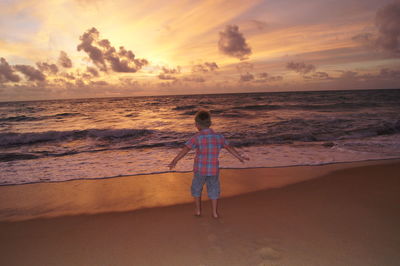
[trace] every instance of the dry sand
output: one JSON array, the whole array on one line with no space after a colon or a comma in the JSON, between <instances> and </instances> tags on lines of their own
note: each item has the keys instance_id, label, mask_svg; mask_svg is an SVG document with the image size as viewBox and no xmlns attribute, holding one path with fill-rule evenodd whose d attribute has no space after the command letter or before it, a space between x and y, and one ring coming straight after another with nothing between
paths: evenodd
<instances>
[{"instance_id":1,"label":"dry sand","mask_svg":"<svg viewBox=\"0 0 400 266\"><path fill-rule=\"evenodd\" d=\"M0 245L1 265L208 265L400 265L400 160L392 160L307 167L267 168L232 170L222 170L222 185L224 196L220 201L220 220L211 219L209 202L204 202L203 216L199 218L193 216L193 205L185 203L191 200L188 190L190 174L176 173L97 180L11 186L0 187ZM164 180L164 186L159 186L159 180Z\"/></svg>"}]
</instances>

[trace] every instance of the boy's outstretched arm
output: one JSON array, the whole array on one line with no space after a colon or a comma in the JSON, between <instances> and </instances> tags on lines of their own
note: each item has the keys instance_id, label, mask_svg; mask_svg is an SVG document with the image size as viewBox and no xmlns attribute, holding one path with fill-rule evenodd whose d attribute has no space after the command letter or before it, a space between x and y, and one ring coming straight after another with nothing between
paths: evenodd
<instances>
[{"instance_id":1,"label":"boy's outstretched arm","mask_svg":"<svg viewBox=\"0 0 400 266\"><path fill-rule=\"evenodd\" d=\"M249 160L249 158L240 154L239 153L233 146L228 145L224 147L228 150L229 154L230 153L234 156L239 160L242 162L244 162L244 160Z\"/></svg>"},{"instance_id":2,"label":"boy's outstretched arm","mask_svg":"<svg viewBox=\"0 0 400 266\"><path fill-rule=\"evenodd\" d=\"M168 166L170 169L171 170L176 166L177 162L185 156L190 150L190 148L185 145L182 149L177 155L171 162Z\"/></svg>"}]
</instances>

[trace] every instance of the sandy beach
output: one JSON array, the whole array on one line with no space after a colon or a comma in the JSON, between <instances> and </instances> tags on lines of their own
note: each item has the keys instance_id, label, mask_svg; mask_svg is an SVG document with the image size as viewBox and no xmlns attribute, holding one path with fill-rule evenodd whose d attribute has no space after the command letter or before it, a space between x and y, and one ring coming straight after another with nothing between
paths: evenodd
<instances>
[{"instance_id":1,"label":"sandy beach","mask_svg":"<svg viewBox=\"0 0 400 266\"><path fill-rule=\"evenodd\" d=\"M204 204L202 217L194 217L189 188L191 173L171 173L96 180L79 180L66 182L33 184L0 187L0 236L2 265L330 265L399 265L400 255L400 160L385 160L317 166L306 166L279 168L225 169L221 172L223 196L220 202L220 220L212 219L208 200Z\"/></svg>"}]
</instances>

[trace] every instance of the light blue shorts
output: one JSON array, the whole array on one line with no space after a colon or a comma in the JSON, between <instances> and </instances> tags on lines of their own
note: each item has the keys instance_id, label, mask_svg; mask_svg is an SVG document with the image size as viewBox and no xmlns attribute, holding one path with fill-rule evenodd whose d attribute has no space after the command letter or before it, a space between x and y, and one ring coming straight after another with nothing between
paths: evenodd
<instances>
[{"instance_id":1,"label":"light blue shorts","mask_svg":"<svg viewBox=\"0 0 400 266\"><path fill-rule=\"evenodd\" d=\"M218 199L220 195L220 186L219 177L218 175L214 176L203 176L195 173L192 181L191 192L193 197L201 197L202 192L204 184L206 183L207 187L208 197L211 199Z\"/></svg>"}]
</instances>

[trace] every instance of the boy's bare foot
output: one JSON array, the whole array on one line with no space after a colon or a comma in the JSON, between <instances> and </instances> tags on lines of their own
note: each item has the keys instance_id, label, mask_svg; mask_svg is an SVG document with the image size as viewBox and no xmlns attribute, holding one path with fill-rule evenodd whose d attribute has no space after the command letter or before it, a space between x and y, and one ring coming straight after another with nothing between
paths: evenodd
<instances>
[{"instance_id":1,"label":"boy's bare foot","mask_svg":"<svg viewBox=\"0 0 400 266\"><path fill-rule=\"evenodd\" d=\"M216 213L215 213L211 216L215 219L218 219L219 217L220 216Z\"/></svg>"},{"instance_id":2,"label":"boy's bare foot","mask_svg":"<svg viewBox=\"0 0 400 266\"><path fill-rule=\"evenodd\" d=\"M194 214L194 216L199 217L201 216L201 211L200 210L196 210Z\"/></svg>"}]
</instances>

